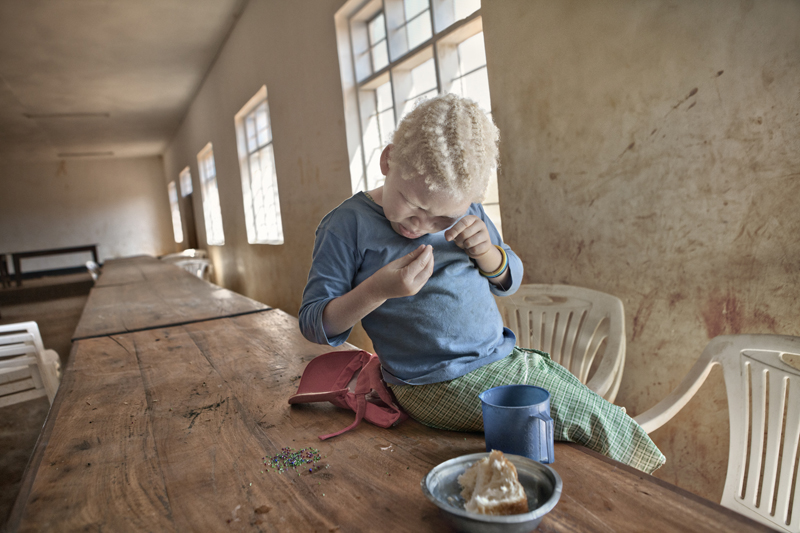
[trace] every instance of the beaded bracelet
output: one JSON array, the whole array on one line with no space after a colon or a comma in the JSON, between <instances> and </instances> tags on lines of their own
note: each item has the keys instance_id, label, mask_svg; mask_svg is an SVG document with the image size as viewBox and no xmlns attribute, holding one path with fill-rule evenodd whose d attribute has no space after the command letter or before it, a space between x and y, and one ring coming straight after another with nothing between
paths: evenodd
<instances>
[{"instance_id":1,"label":"beaded bracelet","mask_svg":"<svg viewBox=\"0 0 800 533\"><path fill-rule=\"evenodd\" d=\"M499 276L505 272L508 267L508 260L507 255L505 251L501 246L495 245L495 246L500 252L502 256L502 261L500 267L496 270L492 272L486 272L479 268L478 269L480 274L485 277L490 279L495 278Z\"/></svg>"}]
</instances>

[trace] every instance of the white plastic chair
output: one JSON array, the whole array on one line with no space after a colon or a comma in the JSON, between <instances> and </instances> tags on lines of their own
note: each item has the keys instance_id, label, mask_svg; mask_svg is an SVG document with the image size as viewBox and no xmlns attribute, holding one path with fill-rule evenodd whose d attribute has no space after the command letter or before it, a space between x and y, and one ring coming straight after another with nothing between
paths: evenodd
<instances>
[{"instance_id":1,"label":"white plastic chair","mask_svg":"<svg viewBox=\"0 0 800 533\"><path fill-rule=\"evenodd\" d=\"M505 325L516 334L518 346L548 352L552 359L565 367L592 390L612 403L618 392L624 367L626 345L624 321L624 308L621 300L611 295L594 290L565 285L537 284L529 284L521 286L513 296L496 298ZM595 359L600 350L604 346L601 359L595 365ZM594 363L596 369L590 380L589 375Z\"/></svg>"},{"instance_id":2,"label":"white plastic chair","mask_svg":"<svg viewBox=\"0 0 800 533\"><path fill-rule=\"evenodd\" d=\"M60 359L56 351L44 349L40 333L35 321L14 324L0 325L0 407L6 406L44 396L52 403L60 383Z\"/></svg>"},{"instance_id":3,"label":"white plastic chair","mask_svg":"<svg viewBox=\"0 0 800 533\"><path fill-rule=\"evenodd\" d=\"M162 261L170 262L183 261L181 260L192 259L207 258L207 251L200 249L187 249L180 252L167 254L160 257Z\"/></svg>"},{"instance_id":4,"label":"white plastic chair","mask_svg":"<svg viewBox=\"0 0 800 533\"><path fill-rule=\"evenodd\" d=\"M195 259L185 259L171 262L176 266L178 266L200 278L209 281L213 266L209 259L202 258Z\"/></svg>"},{"instance_id":5,"label":"white plastic chair","mask_svg":"<svg viewBox=\"0 0 800 533\"><path fill-rule=\"evenodd\" d=\"M95 261L89 260L86 264L87 269L91 276L93 281L97 281L101 272L101 267Z\"/></svg>"},{"instance_id":6,"label":"white plastic chair","mask_svg":"<svg viewBox=\"0 0 800 533\"><path fill-rule=\"evenodd\" d=\"M676 389L659 403L634 419L649 433L662 426L687 404L706 379L714 365L722 365L727 392L730 422L730 438L728 468L721 504L741 514L780 530L795 533L800 532L800 474L797 470L800 435L800 337L773 335L724 335L711 340L696 363Z\"/></svg>"}]
</instances>

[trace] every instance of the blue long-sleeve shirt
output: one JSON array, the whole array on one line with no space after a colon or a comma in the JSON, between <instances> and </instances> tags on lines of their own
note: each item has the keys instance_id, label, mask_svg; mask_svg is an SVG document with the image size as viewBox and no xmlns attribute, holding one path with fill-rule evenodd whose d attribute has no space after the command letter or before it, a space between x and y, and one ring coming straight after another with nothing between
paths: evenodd
<instances>
[{"instance_id":1,"label":"blue long-sleeve shirt","mask_svg":"<svg viewBox=\"0 0 800 533\"><path fill-rule=\"evenodd\" d=\"M493 243L503 247L507 255L511 286L505 292L480 275L476 264L455 243L445 241L444 231L411 240L396 233L385 216L382 208L362 193L358 193L327 214L318 226L310 271L299 315L301 331L306 338L317 343L337 346L345 342L351 330L329 339L324 332L322 314L328 302L347 293L387 264L409 253L422 244L433 245L434 269L432 276L416 295L390 299L361 320L372 341L383 368L384 379L389 383L419 385L451 380L510 355L515 344L515 335L504 326L492 294L503 296L513 294L519 287L523 273L522 261L503 241L480 204L471 204L467 214L476 215L485 222Z\"/></svg>"}]
</instances>

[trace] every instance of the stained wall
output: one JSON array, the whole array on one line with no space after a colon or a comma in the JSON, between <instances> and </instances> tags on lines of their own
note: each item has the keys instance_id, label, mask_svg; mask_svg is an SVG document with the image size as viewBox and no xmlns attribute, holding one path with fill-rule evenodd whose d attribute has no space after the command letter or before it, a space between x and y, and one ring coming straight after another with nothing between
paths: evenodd
<instances>
[{"instance_id":1,"label":"stained wall","mask_svg":"<svg viewBox=\"0 0 800 533\"><path fill-rule=\"evenodd\" d=\"M159 255L172 250L175 245L173 236L162 161L160 156L137 158L73 159L0 159L0 229L0 253L6 253L97 244L100 262L111 258L142 254ZM68 255L23 259L22 272L79 266L92 257L88 252Z\"/></svg>"},{"instance_id":2,"label":"stained wall","mask_svg":"<svg viewBox=\"0 0 800 533\"><path fill-rule=\"evenodd\" d=\"M618 402L636 415L654 404L680 382L713 336L728 333L775 333L800 335L800 36L800 3L788 1L574 1L507 0L482 3L493 114L502 134L500 196L505 236L526 264L525 282L569 283L615 294L623 300L626 312L627 360ZM718 502L726 474L728 439L727 401L720 370L715 370L692 402L668 425L651 434L669 460L655 475Z\"/></svg>"},{"instance_id":3,"label":"stained wall","mask_svg":"<svg viewBox=\"0 0 800 533\"><path fill-rule=\"evenodd\" d=\"M774 0L736 3L727 1L588 1L484 0L482 11L494 118L502 131L500 195L505 236L526 264L526 282L568 283L617 294L625 303L628 357L618 402L636 414L656 403L680 381L712 337L721 333L770 332L800 335L797 318L800 274L800 203L800 114L800 3ZM200 245L210 250L219 284L296 315L309 267L315 227L323 215L350 195L349 165L333 16L343 0L276 2L251 0L223 48L164 156L166 181L173 180L187 164L195 180L193 206ZM696 398L668 425L652 435L669 459L657 475L712 500L720 499L727 457L727 406L721 373L715 370ZM277 246L247 243L233 117L264 83L268 88L285 243ZM214 145L226 245L206 246L196 155L209 142ZM351 341L369 348L368 340L356 334Z\"/></svg>"},{"instance_id":4,"label":"stained wall","mask_svg":"<svg viewBox=\"0 0 800 533\"><path fill-rule=\"evenodd\" d=\"M216 269L217 282L231 289L296 315L310 265L315 228L323 216L351 194L348 157L344 128L343 104L333 18L342 1L305 0L290 2L251 1L248 5L213 66L165 155L165 170L168 180L177 179L179 172L188 165L192 173L194 185L194 210L200 246L208 249ZM249 244L247 240L239 163L235 139L234 116L265 83L267 87L284 235L283 245ZM209 142L213 144L225 237L225 246L206 246L196 155Z\"/></svg>"}]
</instances>

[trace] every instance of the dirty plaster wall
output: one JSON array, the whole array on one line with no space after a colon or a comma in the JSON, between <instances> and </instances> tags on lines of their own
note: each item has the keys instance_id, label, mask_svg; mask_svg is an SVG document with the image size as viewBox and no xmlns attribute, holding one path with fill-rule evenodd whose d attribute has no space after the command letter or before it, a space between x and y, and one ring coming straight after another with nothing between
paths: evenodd
<instances>
[{"instance_id":1,"label":"dirty plaster wall","mask_svg":"<svg viewBox=\"0 0 800 533\"><path fill-rule=\"evenodd\" d=\"M505 236L526 264L526 282L564 283L602 290L619 296L625 304L628 349L624 378L617 402L636 415L654 404L680 382L712 336L729 333L779 333L800 336L800 64L800 3L791 1L563 1L484 1L483 15L494 116L502 132L500 195ZM669 460L656 475L714 501L720 498L727 468L728 430L727 402L721 372L717 368L692 402L666 426L651 434Z\"/></svg>"},{"instance_id":2,"label":"dirty plaster wall","mask_svg":"<svg viewBox=\"0 0 800 533\"><path fill-rule=\"evenodd\" d=\"M251 0L213 66L165 155L166 180L177 180L180 171L188 165L191 170L194 188L193 201L199 246L208 249L216 268L216 283L296 315L310 266L315 227L323 216L351 194L348 156L345 136L342 94L333 19L343 0L276 2ZM284 235L284 245L249 244L247 240L240 173L233 117L265 83L267 87ZM207 246L196 155L209 142L213 143L225 238L225 246Z\"/></svg>"},{"instance_id":3,"label":"dirty plaster wall","mask_svg":"<svg viewBox=\"0 0 800 533\"><path fill-rule=\"evenodd\" d=\"M75 159L22 159L12 158L0 160L0 253L5 253L97 244L99 260L142 254L159 255L171 250L174 245L161 156L135 158ZM24 259L22 264L23 272L79 266L92 257L90 253Z\"/></svg>"}]
</instances>

